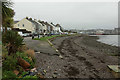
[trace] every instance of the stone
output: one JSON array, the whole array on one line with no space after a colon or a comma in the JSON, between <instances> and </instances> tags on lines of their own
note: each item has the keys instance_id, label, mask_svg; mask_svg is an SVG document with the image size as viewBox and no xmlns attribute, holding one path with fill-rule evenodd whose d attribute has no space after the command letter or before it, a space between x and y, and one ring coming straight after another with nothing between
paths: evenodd
<instances>
[{"instance_id":1,"label":"stone","mask_svg":"<svg viewBox=\"0 0 120 80\"><path fill-rule=\"evenodd\" d=\"M57 50L56 48L56 52L60 52Z\"/></svg>"},{"instance_id":2,"label":"stone","mask_svg":"<svg viewBox=\"0 0 120 80\"><path fill-rule=\"evenodd\" d=\"M53 78L57 78L57 77L54 73L52 76Z\"/></svg>"},{"instance_id":3,"label":"stone","mask_svg":"<svg viewBox=\"0 0 120 80\"><path fill-rule=\"evenodd\" d=\"M36 68L34 68L29 71L34 72L36 71Z\"/></svg>"},{"instance_id":4,"label":"stone","mask_svg":"<svg viewBox=\"0 0 120 80\"><path fill-rule=\"evenodd\" d=\"M64 58L60 55L59 57L62 59Z\"/></svg>"},{"instance_id":5,"label":"stone","mask_svg":"<svg viewBox=\"0 0 120 80\"><path fill-rule=\"evenodd\" d=\"M47 67L50 68L50 66Z\"/></svg>"},{"instance_id":6,"label":"stone","mask_svg":"<svg viewBox=\"0 0 120 80\"><path fill-rule=\"evenodd\" d=\"M36 52L34 53L39 54L41 52Z\"/></svg>"},{"instance_id":7,"label":"stone","mask_svg":"<svg viewBox=\"0 0 120 80\"><path fill-rule=\"evenodd\" d=\"M44 73L46 73L46 70L43 70Z\"/></svg>"}]
</instances>

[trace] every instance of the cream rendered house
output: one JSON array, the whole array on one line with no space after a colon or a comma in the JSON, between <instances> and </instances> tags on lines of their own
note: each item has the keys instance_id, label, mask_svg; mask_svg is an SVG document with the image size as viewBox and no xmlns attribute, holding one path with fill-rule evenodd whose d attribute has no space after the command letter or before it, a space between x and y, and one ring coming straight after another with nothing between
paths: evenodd
<instances>
[{"instance_id":1,"label":"cream rendered house","mask_svg":"<svg viewBox=\"0 0 120 80\"><path fill-rule=\"evenodd\" d=\"M14 24L14 28L16 28L17 30L17 28L21 30L24 29L27 31L32 32L30 33L41 34L46 33L47 27L46 25L39 22L35 19L33 20L29 18L25 18L20 21Z\"/></svg>"},{"instance_id":2,"label":"cream rendered house","mask_svg":"<svg viewBox=\"0 0 120 80\"><path fill-rule=\"evenodd\" d=\"M35 31L36 27L36 25L27 19L25 18L23 19L15 24L14 23L14 28L25 29L28 31L32 32L30 33L35 33L36 29Z\"/></svg>"}]
</instances>

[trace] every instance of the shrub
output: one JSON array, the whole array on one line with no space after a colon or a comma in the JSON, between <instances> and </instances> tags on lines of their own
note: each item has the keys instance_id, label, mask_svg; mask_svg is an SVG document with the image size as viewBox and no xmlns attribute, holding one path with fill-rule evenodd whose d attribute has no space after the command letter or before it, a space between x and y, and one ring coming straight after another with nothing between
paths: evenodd
<instances>
[{"instance_id":1,"label":"shrub","mask_svg":"<svg viewBox=\"0 0 120 80\"><path fill-rule=\"evenodd\" d=\"M22 44L23 43L23 39L17 32L13 31L8 31L5 33L3 33L2 37L2 41L5 46L7 47L8 55L11 55L12 53L16 53L16 52L18 49Z\"/></svg>"},{"instance_id":2,"label":"shrub","mask_svg":"<svg viewBox=\"0 0 120 80\"><path fill-rule=\"evenodd\" d=\"M38 80L36 75L32 76L29 75L29 72L23 72L19 75L22 77L22 80Z\"/></svg>"},{"instance_id":3,"label":"shrub","mask_svg":"<svg viewBox=\"0 0 120 80\"><path fill-rule=\"evenodd\" d=\"M25 53L30 57L34 58L35 57L35 53L34 50L29 49L29 51L28 49Z\"/></svg>"},{"instance_id":4,"label":"shrub","mask_svg":"<svg viewBox=\"0 0 120 80\"><path fill-rule=\"evenodd\" d=\"M23 57L27 56L25 53L21 52L16 52L16 56L19 57L23 58Z\"/></svg>"},{"instance_id":5,"label":"shrub","mask_svg":"<svg viewBox=\"0 0 120 80\"><path fill-rule=\"evenodd\" d=\"M37 76L36 75L34 76L29 76L29 75L25 77L21 80L38 80Z\"/></svg>"},{"instance_id":6,"label":"shrub","mask_svg":"<svg viewBox=\"0 0 120 80\"><path fill-rule=\"evenodd\" d=\"M24 77L24 75L28 74L28 72L22 72L20 76L23 77Z\"/></svg>"},{"instance_id":7,"label":"shrub","mask_svg":"<svg viewBox=\"0 0 120 80\"><path fill-rule=\"evenodd\" d=\"M23 52L27 50L27 49L26 45L22 45L22 46L18 48L19 53L20 52Z\"/></svg>"},{"instance_id":8,"label":"shrub","mask_svg":"<svg viewBox=\"0 0 120 80\"><path fill-rule=\"evenodd\" d=\"M33 68L35 64L35 61L33 57L32 61L27 55L27 54L19 52L15 53L17 54L17 56L21 57L23 59L28 62L31 66L30 68Z\"/></svg>"},{"instance_id":9,"label":"shrub","mask_svg":"<svg viewBox=\"0 0 120 80\"><path fill-rule=\"evenodd\" d=\"M12 78L13 79L17 77L13 72L14 71L4 71L2 75L3 75L2 78L4 79L8 79Z\"/></svg>"},{"instance_id":10,"label":"shrub","mask_svg":"<svg viewBox=\"0 0 120 80\"><path fill-rule=\"evenodd\" d=\"M8 57L8 53L6 49L5 50L5 46L2 45L2 57L4 60L7 55Z\"/></svg>"},{"instance_id":11,"label":"shrub","mask_svg":"<svg viewBox=\"0 0 120 80\"><path fill-rule=\"evenodd\" d=\"M8 71L15 70L18 65L17 64L17 59L15 57L11 56L7 56L5 59L5 61L4 59L2 65L3 71L7 70Z\"/></svg>"}]
</instances>

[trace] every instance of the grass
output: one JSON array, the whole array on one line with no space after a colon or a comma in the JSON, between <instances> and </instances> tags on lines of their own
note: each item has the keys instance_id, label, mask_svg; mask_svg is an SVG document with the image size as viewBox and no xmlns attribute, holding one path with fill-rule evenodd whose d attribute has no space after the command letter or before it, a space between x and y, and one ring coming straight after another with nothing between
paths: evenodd
<instances>
[{"instance_id":1,"label":"grass","mask_svg":"<svg viewBox=\"0 0 120 80\"><path fill-rule=\"evenodd\" d=\"M60 37L67 36L69 35L51 35L53 36L49 36L38 38L34 38L34 40L38 40L47 41L47 40L52 38L62 36Z\"/></svg>"}]
</instances>

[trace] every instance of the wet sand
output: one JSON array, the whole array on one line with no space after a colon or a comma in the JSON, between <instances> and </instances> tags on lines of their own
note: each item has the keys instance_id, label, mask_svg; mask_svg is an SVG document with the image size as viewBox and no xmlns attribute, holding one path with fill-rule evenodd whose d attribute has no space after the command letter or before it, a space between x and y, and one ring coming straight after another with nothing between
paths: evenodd
<instances>
[{"instance_id":1,"label":"wet sand","mask_svg":"<svg viewBox=\"0 0 120 80\"><path fill-rule=\"evenodd\" d=\"M118 53L118 49L117 47L113 47L109 45L104 44L96 41L97 37L84 36L80 36L76 35L78 36L73 36L59 37L52 39L51 40L51 41L55 47L59 50L60 54L64 57L63 58L62 60L59 56L54 55L38 54L37 53L37 58L39 63L37 65L41 66L42 69L46 70L46 74L44 74L44 77L47 78L57 77L58 78L93 78L114 78L110 72L109 71L107 67L107 65L119 64L118 63L118 57L116 56L111 56L112 53L112 55Z\"/></svg>"}]
</instances>

